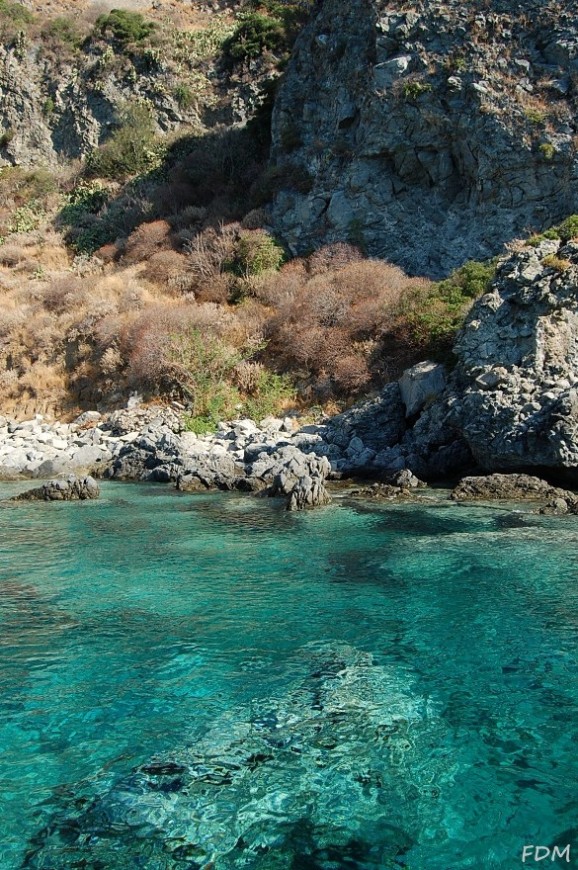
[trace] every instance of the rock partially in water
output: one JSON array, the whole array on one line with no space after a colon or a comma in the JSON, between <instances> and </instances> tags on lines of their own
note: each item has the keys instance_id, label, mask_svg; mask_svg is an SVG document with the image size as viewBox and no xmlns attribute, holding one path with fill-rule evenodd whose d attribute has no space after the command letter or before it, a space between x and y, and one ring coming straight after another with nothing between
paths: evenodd
<instances>
[{"instance_id":1,"label":"rock partially in water","mask_svg":"<svg viewBox=\"0 0 578 870\"><path fill-rule=\"evenodd\" d=\"M570 491L554 487L540 478L525 474L504 474L497 473L487 476L475 476L463 478L453 491L450 497L456 501L489 500L499 500L512 501L527 500L543 503L545 512L554 513L578 513L578 495Z\"/></svg>"},{"instance_id":2,"label":"rock partially in water","mask_svg":"<svg viewBox=\"0 0 578 870\"><path fill-rule=\"evenodd\" d=\"M31 489L17 496L13 500L69 501L82 500L92 500L100 497L100 488L95 479L90 476L79 478L72 475L65 479L53 479L39 487Z\"/></svg>"},{"instance_id":3,"label":"rock partially in water","mask_svg":"<svg viewBox=\"0 0 578 870\"><path fill-rule=\"evenodd\" d=\"M290 495L287 507L288 511L296 511L311 507L321 506L330 503L331 498L324 485L324 479L320 476L312 477L308 475L303 475L295 485Z\"/></svg>"}]
</instances>

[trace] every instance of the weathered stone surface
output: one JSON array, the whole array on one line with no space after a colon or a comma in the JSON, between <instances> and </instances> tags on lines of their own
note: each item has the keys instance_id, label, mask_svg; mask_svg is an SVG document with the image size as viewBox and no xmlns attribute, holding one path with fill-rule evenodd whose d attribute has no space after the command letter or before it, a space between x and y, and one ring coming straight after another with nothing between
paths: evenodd
<instances>
[{"instance_id":1,"label":"weathered stone surface","mask_svg":"<svg viewBox=\"0 0 578 870\"><path fill-rule=\"evenodd\" d=\"M525 474L504 474L497 473L487 476L476 476L463 478L452 492L451 498L456 501L494 500L517 501L524 500L540 502L555 513L578 512L578 495L570 491L554 487L540 478Z\"/></svg>"},{"instance_id":2,"label":"weathered stone surface","mask_svg":"<svg viewBox=\"0 0 578 870\"><path fill-rule=\"evenodd\" d=\"M445 366L429 361L419 363L405 371L399 381L401 397L405 407L407 417L412 417L419 412L427 405L432 404L442 393L446 384Z\"/></svg>"},{"instance_id":3,"label":"weathered stone surface","mask_svg":"<svg viewBox=\"0 0 578 870\"><path fill-rule=\"evenodd\" d=\"M284 182L272 208L275 227L292 249L300 252L326 242L359 240L371 254L393 261L413 273L440 277L470 258L482 259L500 252L505 241L527 234L527 228L543 228L578 210L578 180L574 143L574 112L567 84L540 92L546 119L532 106L532 95L547 80L568 82L576 71L577 3L573 0L555 8L534 0L524 3L523 16L516 4L489 0L481 16L472 14L471 4L418 2L405 11L385 0L324 0L299 40L274 106L272 160Z\"/></svg>"},{"instance_id":4,"label":"weathered stone surface","mask_svg":"<svg viewBox=\"0 0 578 870\"><path fill-rule=\"evenodd\" d=\"M458 362L451 384L457 406L453 416L456 428L468 444L477 462L485 469L520 469L533 466L572 470L578 468L578 244L550 242L516 253L502 263L492 289L475 304L455 346Z\"/></svg>"},{"instance_id":5,"label":"weathered stone surface","mask_svg":"<svg viewBox=\"0 0 578 870\"><path fill-rule=\"evenodd\" d=\"M100 488L95 479L89 476L80 478L71 475L65 479L52 479L40 487L29 490L17 496L12 500L73 501L80 500L80 501L97 499L100 495Z\"/></svg>"}]
</instances>

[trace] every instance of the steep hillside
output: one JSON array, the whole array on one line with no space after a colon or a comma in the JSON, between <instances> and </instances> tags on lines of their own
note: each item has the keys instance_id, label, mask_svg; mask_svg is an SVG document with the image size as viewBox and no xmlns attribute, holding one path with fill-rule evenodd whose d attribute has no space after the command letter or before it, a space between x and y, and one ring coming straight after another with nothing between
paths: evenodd
<instances>
[{"instance_id":1,"label":"steep hillside","mask_svg":"<svg viewBox=\"0 0 578 870\"><path fill-rule=\"evenodd\" d=\"M177 16L166 13L162 19L144 18L137 12L124 10L98 14L99 6L57 16L35 14L19 3L0 4L0 165L54 165L85 156L111 136L126 106L138 104L146 108L157 133L176 133L186 128L200 133L219 124L230 124L245 120L259 92L259 75L253 91L242 92L238 78L220 64L223 43L234 32L234 20L228 10L199 14L183 29Z\"/></svg>"},{"instance_id":2,"label":"steep hillside","mask_svg":"<svg viewBox=\"0 0 578 870\"><path fill-rule=\"evenodd\" d=\"M573 0L516 3L493 0L400 3L396 0L325 0L300 38L276 103L273 121L273 158L280 174L288 181L274 203L275 224L294 252L337 239L361 243L371 255L389 259L414 273L440 277L469 258L483 259L499 253L504 242L542 228L577 210L576 120L578 57L578 4Z\"/></svg>"},{"instance_id":3,"label":"steep hillside","mask_svg":"<svg viewBox=\"0 0 578 870\"><path fill-rule=\"evenodd\" d=\"M452 342L473 301L485 292L505 244L567 216L576 209L574 118L576 33L571 3L513 9L513 4L399 3L290 0L249 0L205 5L174 0L147 5L134 3L116 12L110 3L0 2L0 411L22 418L37 412L60 417L86 409L124 407L130 394L181 401L189 408L193 426L201 432L238 413L257 416L293 407L336 410L396 379L404 368L425 358L452 362Z\"/></svg>"}]
</instances>

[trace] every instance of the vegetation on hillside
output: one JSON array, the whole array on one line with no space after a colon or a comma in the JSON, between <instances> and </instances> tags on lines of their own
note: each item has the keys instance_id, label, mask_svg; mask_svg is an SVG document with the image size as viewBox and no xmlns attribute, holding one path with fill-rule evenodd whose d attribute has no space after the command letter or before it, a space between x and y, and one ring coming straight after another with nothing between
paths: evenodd
<instances>
[{"instance_id":1,"label":"vegetation on hillside","mask_svg":"<svg viewBox=\"0 0 578 870\"><path fill-rule=\"evenodd\" d=\"M0 388L5 410L71 412L88 407L121 405L134 389L147 397L178 398L187 404L191 427L201 433L223 418L245 414L259 418L292 405L338 407L398 376L404 367L425 357L448 360L453 338L473 300L486 290L496 263L467 263L443 282L412 278L387 262L366 258L358 246L345 242L325 246L305 256L292 258L271 231L266 202L277 189L308 184L305 175L294 178L268 167L269 127L273 86L247 126L159 137L147 102L132 101L119 107L112 135L82 164L55 172L17 167L0 168ZM221 52L221 59L237 70L258 58L279 68L307 12L308 3L249 0L227 38L210 33L182 36L181 51ZM114 10L102 16L87 30L65 18L40 23L18 4L0 0L0 26L39 27L46 46L64 45L76 52L89 40L93 46L107 45L121 57L152 50L166 37L140 15ZM578 233L578 218L574 217L542 236L568 238ZM192 99L185 77L179 86L180 101Z\"/></svg>"}]
</instances>

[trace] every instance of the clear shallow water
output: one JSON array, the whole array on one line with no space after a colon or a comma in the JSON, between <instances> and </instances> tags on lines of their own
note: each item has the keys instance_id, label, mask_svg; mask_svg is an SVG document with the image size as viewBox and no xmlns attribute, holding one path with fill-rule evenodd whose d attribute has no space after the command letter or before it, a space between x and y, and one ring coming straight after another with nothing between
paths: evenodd
<instances>
[{"instance_id":1,"label":"clear shallow water","mask_svg":"<svg viewBox=\"0 0 578 870\"><path fill-rule=\"evenodd\" d=\"M81 867L95 870L213 868L217 870L333 870L337 868L410 868L416 870L519 867L524 844L578 845L578 522L436 503L428 507L339 504L313 513L289 514L270 502L242 496L183 496L159 487L108 484L100 502L56 505L0 503L0 869ZM0 498L18 490L16 485L2 484Z\"/></svg>"}]
</instances>

